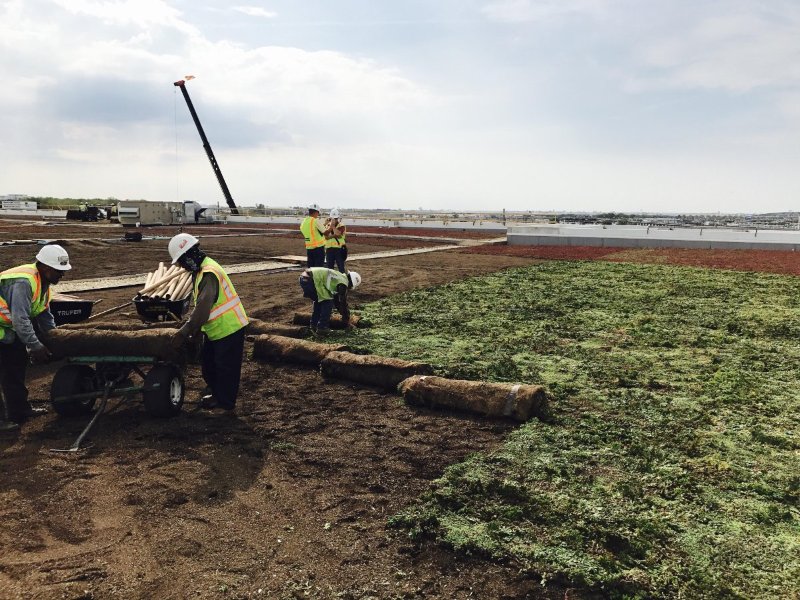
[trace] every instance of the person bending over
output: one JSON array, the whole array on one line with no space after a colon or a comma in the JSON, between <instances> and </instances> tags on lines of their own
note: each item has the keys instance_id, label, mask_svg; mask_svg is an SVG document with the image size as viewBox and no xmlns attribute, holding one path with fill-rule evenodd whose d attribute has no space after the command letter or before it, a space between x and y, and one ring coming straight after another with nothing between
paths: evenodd
<instances>
[{"instance_id":1,"label":"person bending over","mask_svg":"<svg viewBox=\"0 0 800 600\"><path fill-rule=\"evenodd\" d=\"M71 267L66 249L58 245L45 245L38 252L35 263L18 266L0 273L0 385L5 405L5 415L0 414L0 431L13 430L26 419L46 413L46 408L33 408L28 400L28 390L25 384L28 362L46 362L50 357L50 351L40 338L56 327L50 308L51 286L58 283Z\"/></svg>"},{"instance_id":2,"label":"person bending over","mask_svg":"<svg viewBox=\"0 0 800 600\"><path fill-rule=\"evenodd\" d=\"M330 329L330 319L334 306L338 311L349 328L348 292L357 288L361 282L361 277L357 272L351 271L344 273L324 267L307 268L301 275L299 281L304 297L311 299L313 303L313 307L310 326L313 333L320 335L326 335Z\"/></svg>"}]
</instances>

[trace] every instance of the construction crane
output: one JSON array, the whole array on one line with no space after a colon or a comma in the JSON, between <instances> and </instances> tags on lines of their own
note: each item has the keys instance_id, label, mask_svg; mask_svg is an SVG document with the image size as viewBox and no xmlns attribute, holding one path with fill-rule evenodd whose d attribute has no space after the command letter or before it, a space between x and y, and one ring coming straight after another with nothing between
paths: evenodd
<instances>
[{"instance_id":1,"label":"construction crane","mask_svg":"<svg viewBox=\"0 0 800 600\"><path fill-rule=\"evenodd\" d=\"M221 188L226 201L233 215L238 215L239 212L226 183L209 142L207 138L186 88L186 79L191 79L194 77L188 75L185 79L174 82L174 85L180 88L194 122L201 138L205 150L211 164L213 170Z\"/></svg>"}]
</instances>

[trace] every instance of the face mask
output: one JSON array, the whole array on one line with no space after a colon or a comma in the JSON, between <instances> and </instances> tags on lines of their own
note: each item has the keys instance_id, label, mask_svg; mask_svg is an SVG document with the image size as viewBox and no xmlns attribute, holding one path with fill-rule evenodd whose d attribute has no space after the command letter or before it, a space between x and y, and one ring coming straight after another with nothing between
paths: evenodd
<instances>
[{"instance_id":1,"label":"face mask","mask_svg":"<svg viewBox=\"0 0 800 600\"><path fill-rule=\"evenodd\" d=\"M202 259L201 259L192 252L188 252L179 258L178 263L180 266L193 273L200 272Z\"/></svg>"}]
</instances>

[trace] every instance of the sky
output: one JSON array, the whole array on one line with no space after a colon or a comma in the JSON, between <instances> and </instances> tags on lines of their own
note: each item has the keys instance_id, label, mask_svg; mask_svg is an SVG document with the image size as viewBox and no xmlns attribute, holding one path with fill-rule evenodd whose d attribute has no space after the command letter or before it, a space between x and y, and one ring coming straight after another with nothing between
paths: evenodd
<instances>
[{"instance_id":1,"label":"sky","mask_svg":"<svg viewBox=\"0 0 800 600\"><path fill-rule=\"evenodd\" d=\"M317 203L324 207L476 211L485 210L755 213L800 210L800 2L794 0L276 0L0 0L0 194L85 198L188 200L224 207L224 198L176 81L193 75L186 85L232 196L239 206L291 207Z\"/></svg>"}]
</instances>

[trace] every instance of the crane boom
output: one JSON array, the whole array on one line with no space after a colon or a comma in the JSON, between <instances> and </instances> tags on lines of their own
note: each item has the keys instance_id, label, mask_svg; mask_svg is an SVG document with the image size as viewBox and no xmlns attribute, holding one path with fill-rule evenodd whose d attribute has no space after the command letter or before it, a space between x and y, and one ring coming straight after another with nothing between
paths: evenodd
<instances>
[{"instance_id":1,"label":"crane boom","mask_svg":"<svg viewBox=\"0 0 800 600\"><path fill-rule=\"evenodd\" d=\"M174 85L180 88L194 122L201 138L203 145L226 201L233 215L239 215L238 209L234 201L226 183L209 142L207 138L186 88L185 80L174 81Z\"/></svg>"}]
</instances>

